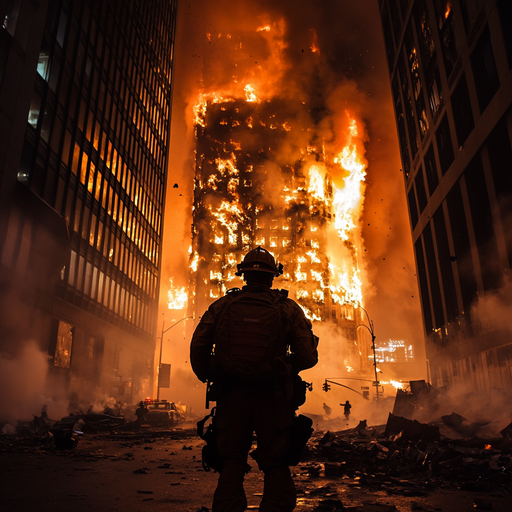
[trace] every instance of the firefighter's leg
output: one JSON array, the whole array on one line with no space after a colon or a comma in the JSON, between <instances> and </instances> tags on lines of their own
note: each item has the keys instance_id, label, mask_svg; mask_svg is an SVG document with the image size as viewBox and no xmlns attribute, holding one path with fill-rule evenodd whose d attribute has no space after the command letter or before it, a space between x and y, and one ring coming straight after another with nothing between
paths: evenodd
<instances>
[{"instance_id":1,"label":"firefighter's leg","mask_svg":"<svg viewBox=\"0 0 512 512\"><path fill-rule=\"evenodd\" d=\"M243 512L247 506L247 502L243 485L247 461L247 457L252 441L253 430L249 410L250 401L245 393L241 390L232 390L217 401L217 424L218 432L217 445L219 454L223 459L223 468L220 474L218 484L214 496L212 512Z\"/></svg>"},{"instance_id":2,"label":"firefighter's leg","mask_svg":"<svg viewBox=\"0 0 512 512\"><path fill-rule=\"evenodd\" d=\"M224 466L220 474L217 487L214 494L212 512L244 512L247 506L247 501L243 485L246 465L245 461L227 458L225 459Z\"/></svg>"},{"instance_id":3,"label":"firefighter's leg","mask_svg":"<svg viewBox=\"0 0 512 512\"><path fill-rule=\"evenodd\" d=\"M259 467L264 473L264 494L259 508L259 512L290 512L294 510L296 503L296 493L293 480L286 462L290 446L290 431L293 421L294 412L291 406L284 404L279 407L268 406L270 398L266 402L262 403L256 421L256 431L259 455L257 460ZM262 411L266 410L266 414Z\"/></svg>"},{"instance_id":4,"label":"firefighter's leg","mask_svg":"<svg viewBox=\"0 0 512 512\"><path fill-rule=\"evenodd\" d=\"M259 509L260 512L289 512L293 511L296 505L296 495L295 486L289 470L288 466L272 466L264 469L264 490L263 497Z\"/></svg>"}]
</instances>

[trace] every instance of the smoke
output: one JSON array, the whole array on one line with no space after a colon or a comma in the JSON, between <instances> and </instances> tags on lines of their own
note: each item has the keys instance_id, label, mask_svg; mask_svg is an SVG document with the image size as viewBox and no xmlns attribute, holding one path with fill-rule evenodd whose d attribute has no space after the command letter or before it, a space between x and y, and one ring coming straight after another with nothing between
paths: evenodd
<instances>
[{"instance_id":1,"label":"smoke","mask_svg":"<svg viewBox=\"0 0 512 512\"><path fill-rule=\"evenodd\" d=\"M363 287L364 305L375 325L377 341L404 338L415 345L417 358L423 357L423 338L414 261L393 110L377 4L372 0L363 0L356 4L329 0L319 3L305 1L264 1L248 0L234 3L223 0L214 3L201 0L181 4L178 20L171 141L172 158L167 198L162 284L172 277L177 286L187 286L194 162L194 144L193 109L200 95L214 92L244 98L244 84L251 83L257 96L287 99L303 104L308 108L287 111L286 116L298 123L315 127L318 141L332 155L346 142L348 112L356 118L362 131L360 154L364 154L368 162L364 210L360 212L361 233L355 241L362 249L358 255ZM312 134L305 130L288 137L273 156L273 167L291 161ZM189 334L173 349L179 370L190 371L187 363ZM340 261L348 249L333 236L330 243L339 245ZM162 286L162 308L164 312L168 288ZM330 352L323 352L325 337L321 335L320 350L330 359ZM174 372L171 385L178 384L178 372ZM272 194L273 187L264 187L266 192ZM281 188L277 178L274 188ZM343 352L343 342L337 347Z\"/></svg>"},{"instance_id":2,"label":"smoke","mask_svg":"<svg viewBox=\"0 0 512 512\"><path fill-rule=\"evenodd\" d=\"M23 345L16 357L3 353L0 357L0 422L11 422L19 420L31 420L33 415L39 415L43 406L47 404L50 417L61 417L66 414L67 402L63 400L59 400L58 393L52 393L51 397L44 394L48 367L47 357L39 348L35 341L29 341Z\"/></svg>"},{"instance_id":3,"label":"smoke","mask_svg":"<svg viewBox=\"0 0 512 512\"><path fill-rule=\"evenodd\" d=\"M512 279L506 278L503 285L500 289L481 296L472 304L471 311L471 317L474 321L488 326L499 331L503 331L508 334L512 333L512 319L510 315L512 308Z\"/></svg>"}]
</instances>

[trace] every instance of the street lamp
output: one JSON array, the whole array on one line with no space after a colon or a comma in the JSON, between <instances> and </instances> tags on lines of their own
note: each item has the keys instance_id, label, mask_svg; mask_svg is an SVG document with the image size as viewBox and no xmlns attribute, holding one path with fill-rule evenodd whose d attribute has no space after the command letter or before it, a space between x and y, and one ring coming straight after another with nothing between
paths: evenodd
<instances>
[{"instance_id":1,"label":"street lamp","mask_svg":"<svg viewBox=\"0 0 512 512\"><path fill-rule=\"evenodd\" d=\"M368 330L371 335L372 339L372 346L374 361L373 363L374 367L375 375L376 397L377 402L379 402L379 383L377 373L377 365L376 354L375 341L376 337L374 333L374 326L372 321L371 321L367 312L361 305L358 305L363 311L366 315L369 326L364 323L357 326L356 329L360 327L364 327Z\"/></svg>"},{"instance_id":2,"label":"street lamp","mask_svg":"<svg viewBox=\"0 0 512 512\"><path fill-rule=\"evenodd\" d=\"M176 322L172 325L166 329L164 331L165 320L163 321L162 326L160 350L159 358L158 373L157 396L157 401L159 400L160 388L160 378L162 353L163 343L163 335L178 324L187 319L190 319L194 317L188 316L190 317L185 317Z\"/></svg>"}]
</instances>

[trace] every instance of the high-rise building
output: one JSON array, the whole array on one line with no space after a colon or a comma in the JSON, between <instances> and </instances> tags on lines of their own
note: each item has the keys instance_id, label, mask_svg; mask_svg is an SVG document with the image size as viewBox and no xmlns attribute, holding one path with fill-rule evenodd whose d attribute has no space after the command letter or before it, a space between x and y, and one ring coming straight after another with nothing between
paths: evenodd
<instances>
[{"instance_id":1,"label":"high-rise building","mask_svg":"<svg viewBox=\"0 0 512 512\"><path fill-rule=\"evenodd\" d=\"M171 0L140 1L100 0L1 0L0 5L0 233L1 349L13 354L30 338L49 356L48 384L84 400L107 395L127 402L151 392L161 258L162 232L170 126L173 59L177 1Z\"/></svg>"},{"instance_id":2,"label":"high-rise building","mask_svg":"<svg viewBox=\"0 0 512 512\"><path fill-rule=\"evenodd\" d=\"M394 103L421 297L427 352L433 384L439 386L463 384L482 389L512 387L512 345L500 307L500 291L508 285L512 259L511 215L512 183L512 35L512 2L505 0L379 0ZM494 294L496 302L484 312L485 297Z\"/></svg>"},{"instance_id":3,"label":"high-rise building","mask_svg":"<svg viewBox=\"0 0 512 512\"><path fill-rule=\"evenodd\" d=\"M305 108L289 100L277 99L259 101L249 95L247 100L227 98L199 103L195 125L197 143L191 255L191 312L197 319L213 301L224 295L227 289L244 284L235 275L237 265L251 248L261 246L269 250L284 267L284 274L273 284L289 290L291 298L297 301L312 321L329 321L336 325L339 333L347 340L347 358L359 369L368 369L368 348L357 330L361 309L353 306L361 301L353 242L349 237L344 243L346 256L345 267L336 269L329 255L327 233L329 226L334 234L333 189L328 166L323 155L321 141L315 146L312 122L296 114Z\"/></svg>"}]
</instances>

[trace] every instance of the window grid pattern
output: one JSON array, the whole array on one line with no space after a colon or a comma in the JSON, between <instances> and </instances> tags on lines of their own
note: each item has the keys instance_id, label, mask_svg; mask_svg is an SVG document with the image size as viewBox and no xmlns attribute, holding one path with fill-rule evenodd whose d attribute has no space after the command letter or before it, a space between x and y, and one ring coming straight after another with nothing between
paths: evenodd
<instances>
[{"instance_id":1,"label":"window grid pattern","mask_svg":"<svg viewBox=\"0 0 512 512\"><path fill-rule=\"evenodd\" d=\"M171 104L172 70L176 12L176 1L141 2L65 0L50 3L34 91L27 126L26 144L36 156L28 173L18 177L67 219L72 241L72 254L60 292L65 299L119 325L153 334L159 279L160 256Z\"/></svg>"}]
</instances>

